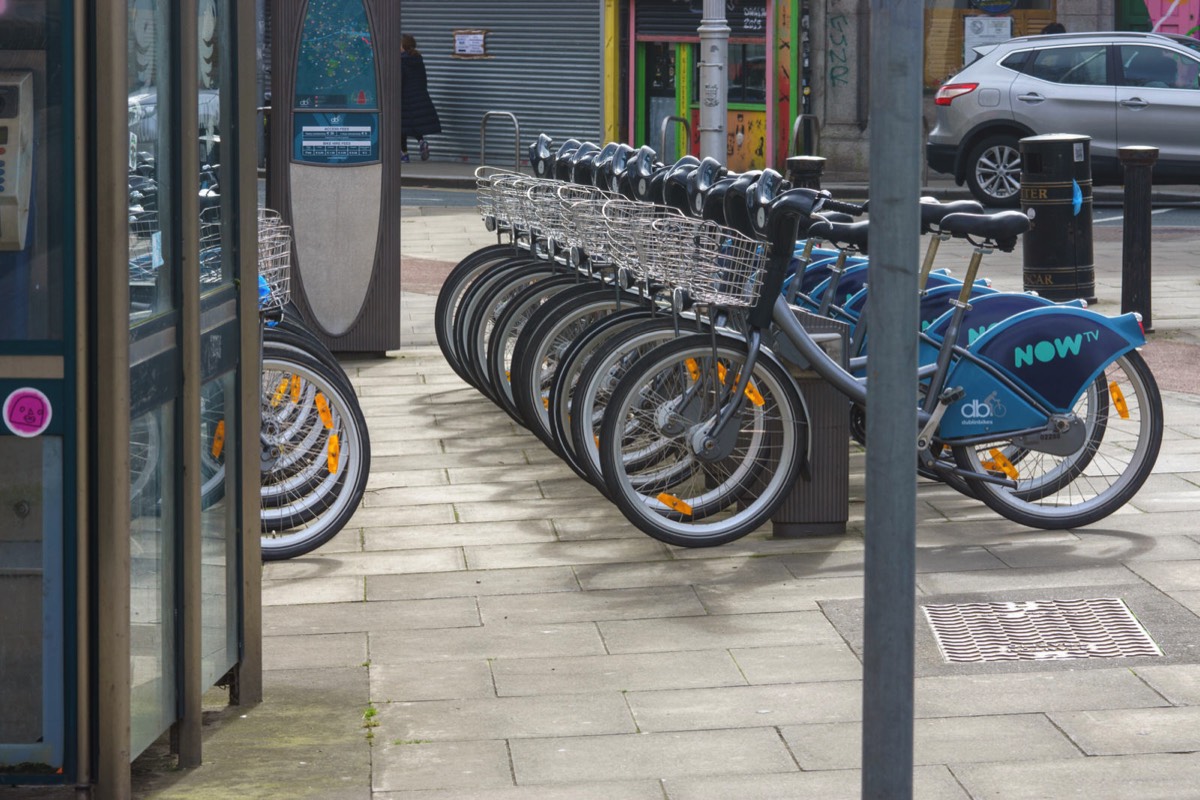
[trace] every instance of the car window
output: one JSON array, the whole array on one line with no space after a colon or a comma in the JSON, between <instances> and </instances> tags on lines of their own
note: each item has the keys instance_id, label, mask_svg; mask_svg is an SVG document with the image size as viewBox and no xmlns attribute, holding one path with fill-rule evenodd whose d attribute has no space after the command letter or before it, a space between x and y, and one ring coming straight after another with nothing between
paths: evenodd
<instances>
[{"instance_id":1,"label":"car window","mask_svg":"<svg viewBox=\"0 0 1200 800\"><path fill-rule=\"evenodd\" d=\"M1101 44L1069 47L1057 47L1036 51L1026 71L1034 77L1055 83L1091 85L1105 85L1109 83L1107 72L1106 46Z\"/></svg>"},{"instance_id":2,"label":"car window","mask_svg":"<svg viewBox=\"0 0 1200 800\"><path fill-rule=\"evenodd\" d=\"M1027 49L1010 54L1000 61L1000 65L1009 69L1019 72L1024 71L1027 59L1030 53Z\"/></svg>"},{"instance_id":3,"label":"car window","mask_svg":"<svg viewBox=\"0 0 1200 800\"><path fill-rule=\"evenodd\" d=\"M1148 88L1200 89L1200 61L1185 54L1143 44L1139 45L1122 45L1119 50L1123 74L1121 85Z\"/></svg>"}]
</instances>

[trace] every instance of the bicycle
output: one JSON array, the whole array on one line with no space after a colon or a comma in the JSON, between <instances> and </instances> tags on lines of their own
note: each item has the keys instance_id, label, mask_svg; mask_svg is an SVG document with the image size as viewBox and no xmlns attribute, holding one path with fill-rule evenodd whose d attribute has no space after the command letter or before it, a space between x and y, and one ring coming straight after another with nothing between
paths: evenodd
<instances>
[{"instance_id":1,"label":"bicycle","mask_svg":"<svg viewBox=\"0 0 1200 800\"><path fill-rule=\"evenodd\" d=\"M698 290L709 305L738 311L746 326L743 336L726 329L662 345L639 360L614 389L600 434L601 469L611 497L635 526L663 541L684 546L709 546L731 541L758 527L779 506L797 473L820 465L807 465L807 415L785 363L764 344L769 330L786 342L817 372L854 403L865 405L867 386L823 351L779 292L800 221L824 204L805 190L794 190L750 211L754 231L767 245L739 262L722 255L720 241L690 250L682 256L701 265L710 290ZM1154 465L1162 432L1161 402L1153 377L1135 349L1145 342L1134 314L1108 319L1085 309L1050 306L1028 310L994 325L966 348L958 344L958 323L951 317L936 363L922 371L926 397L917 412L917 456L925 470L965 480L980 499L1003 516L1032 527L1063 528L1090 524L1112 513L1136 493ZM1029 224L1023 214L1014 212L987 217L956 213L942 219L942 230L976 245L954 313L960 322L983 254L995 248L1010 249ZM994 391L1008 410L1002 418L987 413L977 404ZM648 442L667 457L648 463L627 456L647 450ZM954 454L953 466L935 457L945 449ZM724 240L742 236L731 229Z\"/></svg>"}]
</instances>

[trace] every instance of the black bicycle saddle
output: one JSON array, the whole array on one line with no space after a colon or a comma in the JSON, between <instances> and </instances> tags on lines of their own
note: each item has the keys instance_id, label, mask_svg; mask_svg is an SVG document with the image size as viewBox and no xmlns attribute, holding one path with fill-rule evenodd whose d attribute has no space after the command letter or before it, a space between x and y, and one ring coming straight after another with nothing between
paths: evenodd
<instances>
[{"instance_id":1,"label":"black bicycle saddle","mask_svg":"<svg viewBox=\"0 0 1200 800\"><path fill-rule=\"evenodd\" d=\"M656 161L656 152L648 146L642 146L634 157L628 161L624 180L628 191L627 195L636 200L647 202L651 201L651 182L656 173L661 172L666 166Z\"/></svg>"},{"instance_id":2,"label":"black bicycle saddle","mask_svg":"<svg viewBox=\"0 0 1200 800\"><path fill-rule=\"evenodd\" d=\"M591 162L591 183L601 189L608 189L610 168L613 157L621 145L616 142L610 142L594 155Z\"/></svg>"},{"instance_id":3,"label":"black bicycle saddle","mask_svg":"<svg viewBox=\"0 0 1200 800\"><path fill-rule=\"evenodd\" d=\"M700 163L696 156L686 155L665 171L663 187L663 203L687 214L692 213L688 194L688 181L691 175L698 167Z\"/></svg>"},{"instance_id":4,"label":"black bicycle saddle","mask_svg":"<svg viewBox=\"0 0 1200 800\"><path fill-rule=\"evenodd\" d=\"M553 177L562 181L570 180L571 158L582 143L578 139L567 139L556 151L553 167Z\"/></svg>"},{"instance_id":5,"label":"black bicycle saddle","mask_svg":"<svg viewBox=\"0 0 1200 800\"><path fill-rule=\"evenodd\" d=\"M529 145L528 152L531 167L534 175L540 178L547 178L553 173L554 155L551 149L552 139L549 135L542 133Z\"/></svg>"},{"instance_id":6,"label":"black bicycle saddle","mask_svg":"<svg viewBox=\"0 0 1200 800\"><path fill-rule=\"evenodd\" d=\"M746 202L748 189L762 176L762 171L756 170L742 173L725 189L723 209L725 225L738 231L748 236L754 236L747 209Z\"/></svg>"},{"instance_id":7,"label":"black bicycle saddle","mask_svg":"<svg viewBox=\"0 0 1200 800\"><path fill-rule=\"evenodd\" d=\"M591 160L601 148L593 142L583 142L570 158L571 165L570 180L575 183L587 185L591 185L592 179Z\"/></svg>"},{"instance_id":8,"label":"black bicycle saddle","mask_svg":"<svg viewBox=\"0 0 1200 800\"><path fill-rule=\"evenodd\" d=\"M693 215L702 216L706 197L712 186L729 173L722 164L714 158L706 156L688 176L687 187L687 198L690 211Z\"/></svg>"},{"instance_id":9,"label":"black bicycle saddle","mask_svg":"<svg viewBox=\"0 0 1200 800\"><path fill-rule=\"evenodd\" d=\"M622 192L621 184L628 167L629 161L637 151L629 145L621 143L608 165L605 176L608 180L608 184L604 188L614 192Z\"/></svg>"}]
</instances>

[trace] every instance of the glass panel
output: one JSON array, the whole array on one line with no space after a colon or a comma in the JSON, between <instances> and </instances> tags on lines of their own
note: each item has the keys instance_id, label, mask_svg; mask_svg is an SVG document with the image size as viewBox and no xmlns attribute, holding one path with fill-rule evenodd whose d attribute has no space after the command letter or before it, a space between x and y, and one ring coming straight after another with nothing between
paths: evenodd
<instances>
[{"instance_id":1,"label":"glass panel","mask_svg":"<svg viewBox=\"0 0 1200 800\"><path fill-rule=\"evenodd\" d=\"M29 439L6 436L0 438L0 579L0 676L0 744L23 744L40 742L44 735L44 687L54 681L44 673L48 666L44 657L46 626L53 623L46 618L43 598L53 594L45 584L54 582L54 576L45 574L44 552L48 541L52 546L62 542L62 439L48 436ZM61 609L53 609L56 624L61 626Z\"/></svg>"},{"instance_id":2,"label":"glass panel","mask_svg":"<svg viewBox=\"0 0 1200 800\"><path fill-rule=\"evenodd\" d=\"M1138 87L1155 88L1198 89L1197 77L1200 72L1200 62L1187 56L1160 48L1141 45L1131 46L1120 46L1120 56L1123 73L1122 85Z\"/></svg>"},{"instance_id":3,"label":"glass panel","mask_svg":"<svg viewBox=\"0 0 1200 800\"><path fill-rule=\"evenodd\" d=\"M129 148L130 287L131 323L135 323L172 309L172 279L169 232L166 228L172 214L168 204L171 193L168 165L172 157L168 107L169 67L169 13L173 4L164 0L129 0L128 78Z\"/></svg>"},{"instance_id":4,"label":"glass panel","mask_svg":"<svg viewBox=\"0 0 1200 800\"><path fill-rule=\"evenodd\" d=\"M228 240L229 233L221 222L231 219L230 198L221 196L220 186L226 182L221 155L221 85L227 74L223 64L225 47L223 19L226 0L198 0L198 68L199 86L198 101L201 241L200 276L203 292L215 289L232 280L232 247Z\"/></svg>"},{"instance_id":5,"label":"glass panel","mask_svg":"<svg viewBox=\"0 0 1200 800\"><path fill-rule=\"evenodd\" d=\"M175 459L170 432L174 415L174 401L132 419L130 436L131 486L131 730L132 754L138 754L175 720L175 601L174 468Z\"/></svg>"},{"instance_id":6,"label":"glass panel","mask_svg":"<svg viewBox=\"0 0 1200 800\"><path fill-rule=\"evenodd\" d=\"M135 407L130 436L131 544L131 755L138 755L176 720L176 661L177 461L175 446L177 431L174 347L177 336L168 316L174 309L174 232L169 225L175 214L170 202L177 189L170 181L179 133L170 123L172 103L170 65L171 14L176 4L168 0L128 0L129 218L131 361L131 391ZM190 146L184 162L194 164Z\"/></svg>"},{"instance_id":7,"label":"glass panel","mask_svg":"<svg viewBox=\"0 0 1200 800\"><path fill-rule=\"evenodd\" d=\"M377 109L375 66L369 24L362 0L310 0L304 24L298 58L295 107L301 109L332 108Z\"/></svg>"},{"instance_id":8,"label":"glass panel","mask_svg":"<svg viewBox=\"0 0 1200 800\"><path fill-rule=\"evenodd\" d=\"M46 65L61 63L60 45L62 38L60 4L41 0L0 3L0 342L62 339L62 317L64 247L72 221L60 171L63 163L62 69L48 70Z\"/></svg>"},{"instance_id":9,"label":"glass panel","mask_svg":"<svg viewBox=\"0 0 1200 800\"><path fill-rule=\"evenodd\" d=\"M234 373L205 383L201 395L201 414L202 428L201 453L202 619L202 680L205 687L212 686L235 664L237 656L238 609L236 513L237 483L236 459L231 457L237 423Z\"/></svg>"}]
</instances>

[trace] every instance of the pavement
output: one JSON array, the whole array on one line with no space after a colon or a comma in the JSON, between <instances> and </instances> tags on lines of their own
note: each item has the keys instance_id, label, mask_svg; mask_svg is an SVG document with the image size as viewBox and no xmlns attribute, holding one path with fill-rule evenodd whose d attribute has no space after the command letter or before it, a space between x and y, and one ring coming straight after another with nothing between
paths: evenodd
<instances>
[{"instance_id":1,"label":"pavement","mask_svg":"<svg viewBox=\"0 0 1200 800\"><path fill-rule=\"evenodd\" d=\"M401 216L402 348L385 358L347 360L371 432L372 470L366 499L346 530L312 555L266 565L264 577L265 701L254 708L228 707L220 690L207 696L203 766L174 771L162 745L134 762L136 796L160 798L369 798L399 800L690 800L859 797L865 455L854 446L850 463L850 519L845 536L775 539L769 526L729 546L697 550L673 548L644 536L528 433L454 374L435 345L431 320L439 281L458 259L494 240L471 209L405 207ZM1093 527L1056 533L1022 528L942 486L922 481L918 498L917 604L1121 598L1161 649L1163 655L962 665L943 661L923 613L916 620L915 797L932 800L1082 798L1104 800L1200 798L1200 331L1200 231L1161 228L1153 238L1153 334L1144 352L1162 383L1167 429L1155 472L1131 504ZM1096 229L1097 310L1120 310L1120 229ZM984 270L999 288L1021 289L1021 248L985 259ZM965 250L945 247L939 265L964 265Z\"/></svg>"}]
</instances>

